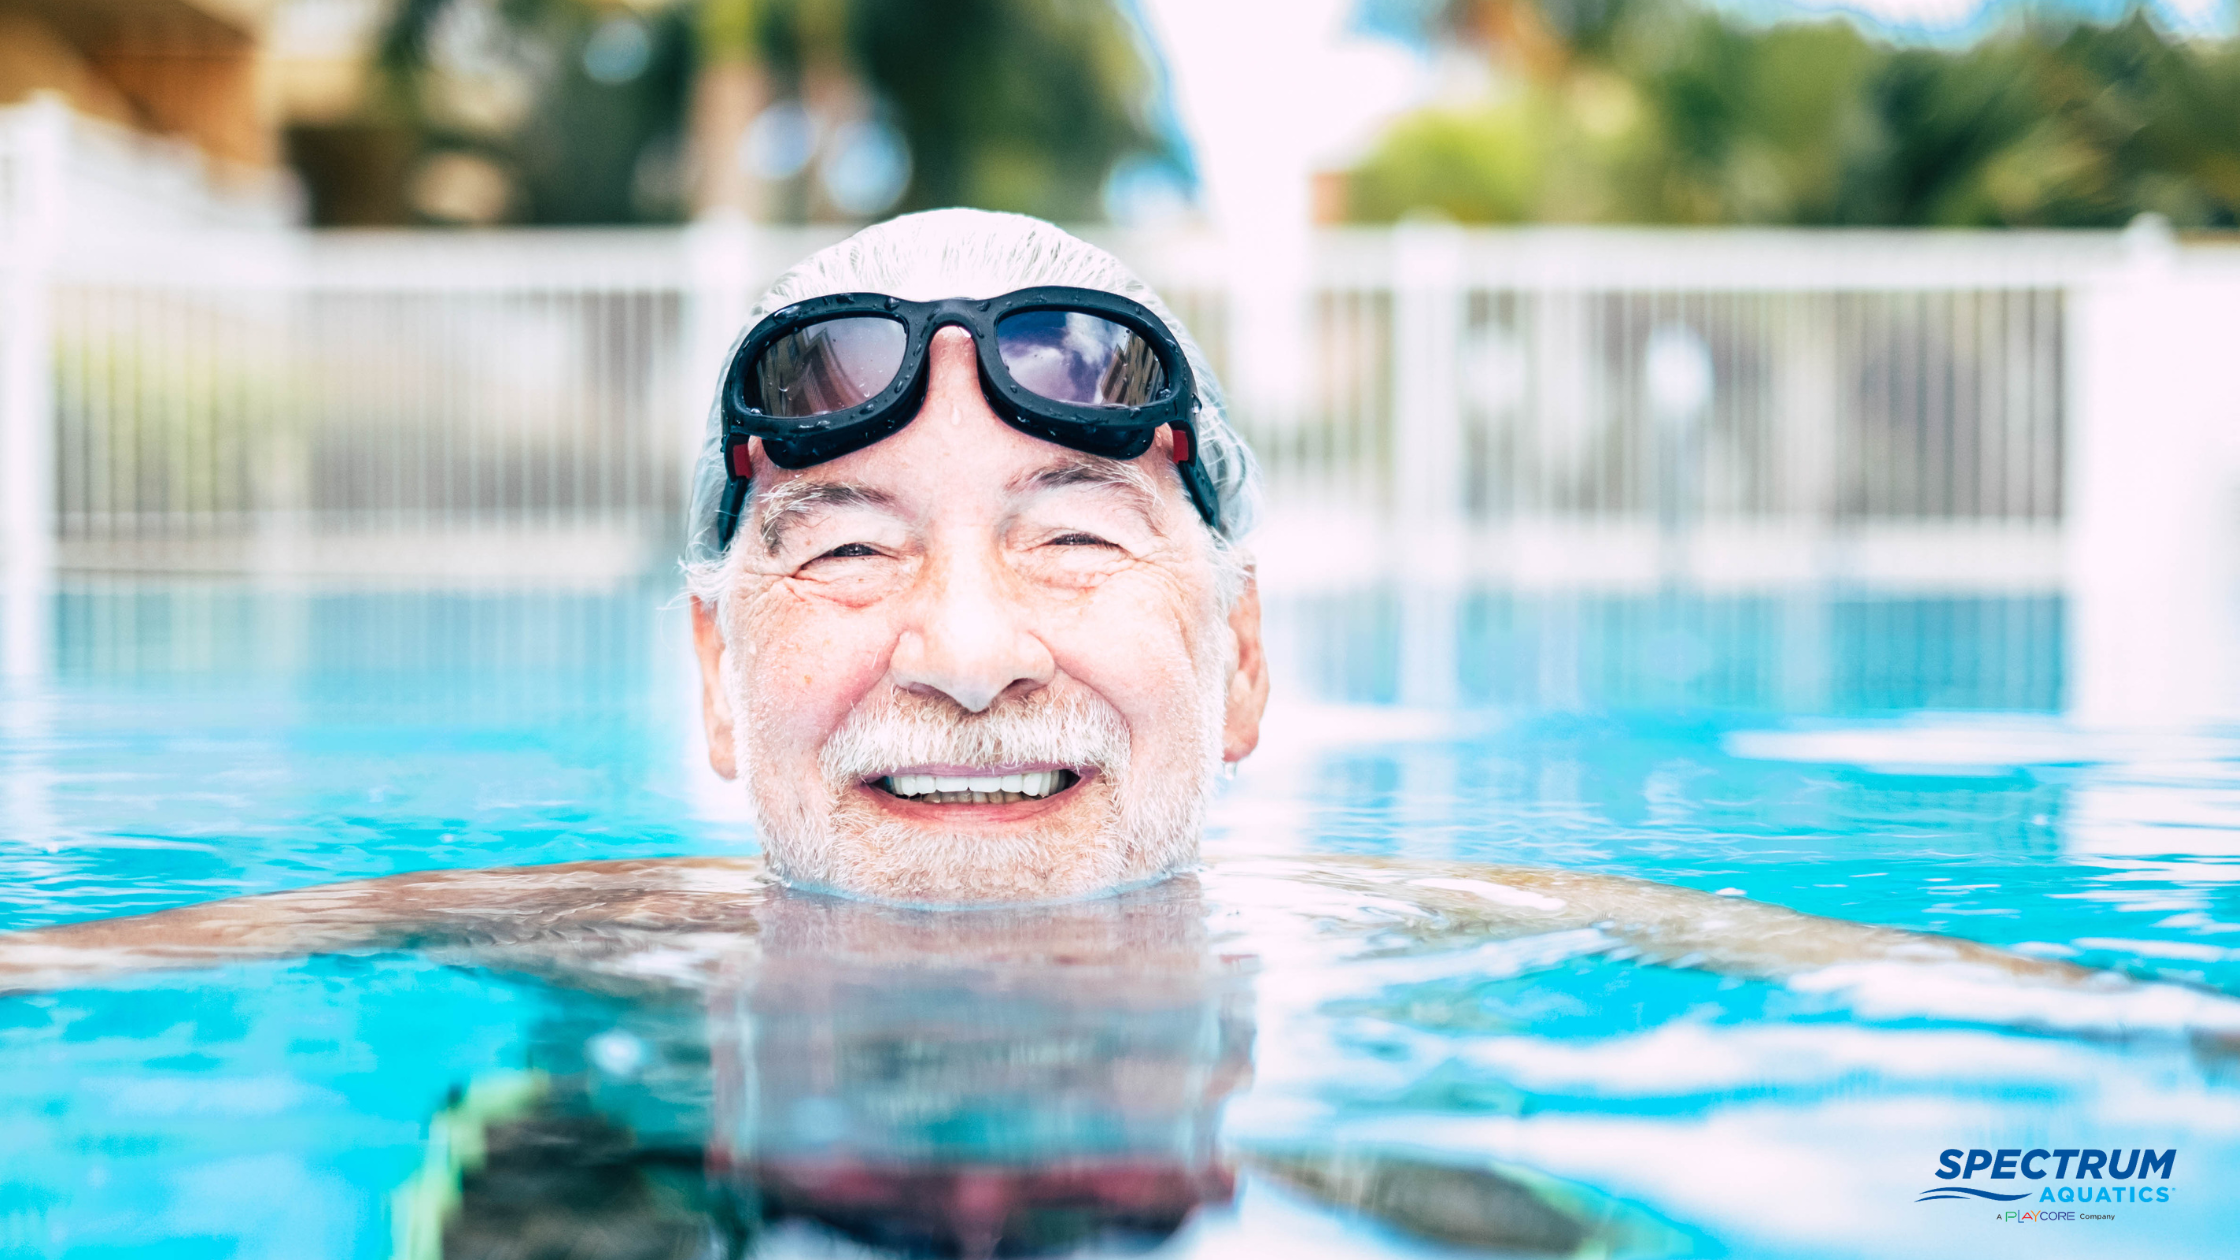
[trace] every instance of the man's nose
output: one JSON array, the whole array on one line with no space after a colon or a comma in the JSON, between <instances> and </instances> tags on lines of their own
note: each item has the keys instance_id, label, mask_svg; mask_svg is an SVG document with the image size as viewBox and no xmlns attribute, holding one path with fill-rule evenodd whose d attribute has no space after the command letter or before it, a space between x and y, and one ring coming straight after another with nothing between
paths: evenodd
<instances>
[{"instance_id":1,"label":"man's nose","mask_svg":"<svg viewBox=\"0 0 2240 1260\"><path fill-rule=\"evenodd\" d=\"M934 547L908 623L897 641L891 664L895 684L916 693L945 695L970 712L983 712L1007 692L1028 693L1050 682L1056 666L1045 644L1028 629L1026 617L995 553L969 540L972 530L964 529ZM917 424L932 419L968 426L1000 424L981 392L974 344L968 331L958 326L940 329L932 339L929 392Z\"/></svg>"},{"instance_id":2,"label":"man's nose","mask_svg":"<svg viewBox=\"0 0 2240 1260\"><path fill-rule=\"evenodd\" d=\"M957 409L989 410L979 382L977 350L971 332L962 326L950 325L936 330L929 344L928 363L928 392L918 418L922 420L930 414L956 415Z\"/></svg>"},{"instance_id":3,"label":"man's nose","mask_svg":"<svg viewBox=\"0 0 2240 1260\"><path fill-rule=\"evenodd\" d=\"M899 636L890 664L895 684L914 693L945 695L969 712L982 712L1007 693L1027 694L1051 682L1055 663L1046 645L1028 629L1021 609L989 562L951 558L933 565L918 603L917 614Z\"/></svg>"}]
</instances>

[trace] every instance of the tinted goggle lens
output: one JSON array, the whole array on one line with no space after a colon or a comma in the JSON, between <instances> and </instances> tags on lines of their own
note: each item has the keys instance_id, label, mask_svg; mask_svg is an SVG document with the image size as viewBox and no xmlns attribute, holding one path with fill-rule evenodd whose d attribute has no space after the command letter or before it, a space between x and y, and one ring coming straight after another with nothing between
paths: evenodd
<instances>
[{"instance_id":1,"label":"tinted goggle lens","mask_svg":"<svg viewBox=\"0 0 2240 1260\"><path fill-rule=\"evenodd\" d=\"M753 396L759 410L772 417L799 418L849 409L874 398L894 380L904 360L908 337L906 326L893 319L861 316L830 319L776 337L763 351L757 363Z\"/></svg>"},{"instance_id":2,"label":"tinted goggle lens","mask_svg":"<svg viewBox=\"0 0 2240 1260\"><path fill-rule=\"evenodd\" d=\"M1167 374L1152 343L1125 325L1082 311L1034 310L1005 317L996 324L997 351L1004 366L1019 386L1052 401L1080 405L1136 407L1158 400L1167 390ZM906 355L908 333L902 322L875 316L846 316L822 321L784 334L764 348L756 364L752 397L759 411L776 418L801 418L850 409L874 398L896 379Z\"/></svg>"},{"instance_id":3,"label":"tinted goggle lens","mask_svg":"<svg viewBox=\"0 0 2240 1260\"><path fill-rule=\"evenodd\" d=\"M1085 312L1057 310L1031 310L1004 317L996 325L997 348L1003 364L1018 385L1047 399L1080 405L1141 407L1159 398L1166 390L1166 373L1152 344L1125 325Z\"/></svg>"}]
</instances>

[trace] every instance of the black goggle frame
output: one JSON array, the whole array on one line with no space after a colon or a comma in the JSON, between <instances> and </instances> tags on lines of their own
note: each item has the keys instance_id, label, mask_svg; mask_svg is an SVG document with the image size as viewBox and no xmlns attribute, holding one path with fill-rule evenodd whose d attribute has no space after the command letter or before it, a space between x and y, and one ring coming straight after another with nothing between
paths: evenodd
<instances>
[{"instance_id":1,"label":"black goggle frame","mask_svg":"<svg viewBox=\"0 0 2240 1260\"><path fill-rule=\"evenodd\" d=\"M1114 293L1066 286L1037 286L990 298L913 302L882 294L852 293L811 298L780 309L761 320L740 345L727 370L719 394L727 481L716 518L716 547L727 548L747 496L753 470L749 439L759 437L771 462L788 469L806 468L861 449L903 429L922 407L928 386L930 340L941 327L962 326L974 337L982 389L994 411L1012 428L1071 449L1116 459L1135 459L1150 447L1159 426L1172 427L1176 466L1194 505L1210 528L1218 529L1218 500L1200 458L1195 423L1196 389L1189 363L1171 332L1149 308ZM1028 390L1016 381L1001 359L995 328L1007 316L1038 310L1086 313L1129 328L1153 348L1166 378L1161 395L1138 407L1066 403ZM763 354L777 339L835 318L862 316L892 319L906 328L906 346L894 379L869 400L850 408L800 417L771 416L752 405L755 372Z\"/></svg>"}]
</instances>

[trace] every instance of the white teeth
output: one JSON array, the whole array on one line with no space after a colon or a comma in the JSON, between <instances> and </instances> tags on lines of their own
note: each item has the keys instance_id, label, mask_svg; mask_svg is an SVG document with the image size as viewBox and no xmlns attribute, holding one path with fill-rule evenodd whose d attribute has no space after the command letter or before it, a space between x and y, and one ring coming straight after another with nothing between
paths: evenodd
<instances>
[{"instance_id":1,"label":"white teeth","mask_svg":"<svg viewBox=\"0 0 2240 1260\"><path fill-rule=\"evenodd\" d=\"M1060 789L1064 771L1039 771L989 776L898 774L888 776L884 781L888 791L899 797L922 798L939 798L942 803L972 802L983 803L993 800L1047 797Z\"/></svg>"}]
</instances>

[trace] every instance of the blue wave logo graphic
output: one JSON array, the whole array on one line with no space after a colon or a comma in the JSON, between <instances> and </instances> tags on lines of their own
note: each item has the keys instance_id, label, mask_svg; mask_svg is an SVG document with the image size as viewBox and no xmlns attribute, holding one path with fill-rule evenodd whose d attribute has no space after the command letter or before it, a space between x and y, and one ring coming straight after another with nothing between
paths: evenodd
<instances>
[{"instance_id":1,"label":"blue wave logo graphic","mask_svg":"<svg viewBox=\"0 0 2240 1260\"><path fill-rule=\"evenodd\" d=\"M2031 1192L2004 1194L1966 1187L1954 1186L1941 1186L1924 1191L1917 1202L1973 1196L1980 1199L2002 1201L2012 1201L2029 1197Z\"/></svg>"}]
</instances>

